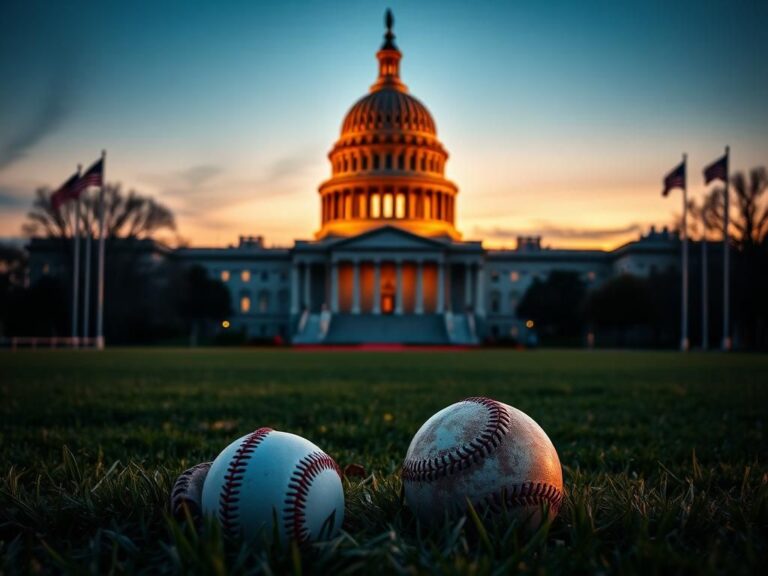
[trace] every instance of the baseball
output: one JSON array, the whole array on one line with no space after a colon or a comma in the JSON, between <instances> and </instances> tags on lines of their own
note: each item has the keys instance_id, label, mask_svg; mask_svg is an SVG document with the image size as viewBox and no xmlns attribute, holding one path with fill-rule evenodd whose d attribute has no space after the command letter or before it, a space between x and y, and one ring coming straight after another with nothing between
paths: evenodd
<instances>
[{"instance_id":1,"label":"baseball","mask_svg":"<svg viewBox=\"0 0 768 576\"><path fill-rule=\"evenodd\" d=\"M536 422L520 410L489 398L473 397L449 406L432 416L417 432L408 449L402 472L406 501L421 521L431 523L442 520L446 512L465 510L467 498L478 511L496 513L505 509L510 516L528 524L540 524L543 505L548 506L549 518L555 518L563 497L562 471L557 453L549 438Z\"/></svg>"},{"instance_id":2,"label":"baseball","mask_svg":"<svg viewBox=\"0 0 768 576\"><path fill-rule=\"evenodd\" d=\"M344 495L339 468L334 460L315 445L302 437L266 428L262 428L231 443L214 461L204 482L202 500L203 513L218 520L226 534L251 540L259 538L270 541L275 530L283 544L294 539L298 542L314 541L334 537L339 531L344 519Z\"/></svg>"}]
</instances>

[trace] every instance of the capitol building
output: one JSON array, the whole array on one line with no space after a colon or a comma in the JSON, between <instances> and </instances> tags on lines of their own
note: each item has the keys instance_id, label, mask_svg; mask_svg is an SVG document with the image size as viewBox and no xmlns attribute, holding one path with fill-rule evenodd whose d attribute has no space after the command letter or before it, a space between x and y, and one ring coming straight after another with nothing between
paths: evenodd
<instances>
[{"instance_id":1,"label":"capitol building","mask_svg":"<svg viewBox=\"0 0 768 576\"><path fill-rule=\"evenodd\" d=\"M408 91L400 76L401 53L396 44L389 12L384 42L377 54L378 76L366 95L352 105L342 122L340 134L329 153L330 177L319 185L319 227L312 240L297 240L291 248L266 248L261 237L241 237L239 245L226 248L182 248L175 255L186 263L200 265L229 287L234 313L228 320L229 329L243 331L248 338L280 338L298 345L385 343L400 344L476 345L486 339L527 339L532 328L515 310L534 278L544 278L553 270L576 271L590 287L621 273L644 275L678 265L679 241L673 233L654 231L613 251L591 250L564 250L543 248L539 237L519 238L516 250L485 250L481 241L464 239L456 226L456 201L460 187L444 176L449 154L438 136L437 125L428 108Z\"/></svg>"}]
</instances>

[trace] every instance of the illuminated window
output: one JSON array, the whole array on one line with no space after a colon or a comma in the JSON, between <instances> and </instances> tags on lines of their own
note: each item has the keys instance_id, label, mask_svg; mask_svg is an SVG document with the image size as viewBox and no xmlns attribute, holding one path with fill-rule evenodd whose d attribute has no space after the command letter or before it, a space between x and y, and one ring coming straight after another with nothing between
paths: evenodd
<instances>
[{"instance_id":1,"label":"illuminated window","mask_svg":"<svg viewBox=\"0 0 768 576\"><path fill-rule=\"evenodd\" d=\"M393 195L388 193L383 196L383 218L391 218L393 215Z\"/></svg>"},{"instance_id":2,"label":"illuminated window","mask_svg":"<svg viewBox=\"0 0 768 576\"><path fill-rule=\"evenodd\" d=\"M371 218L381 218L381 199L379 193L375 193L371 195Z\"/></svg>"},{"instance_id":3,"label":"illuminated window","mask_svg":"<svg viewBox=\"0 0 768 576\"><path fill-rule=\"evenodd\" d=\"M510 282L515 282L519 281L520 275L518 271L514 270L510 272Z\"/></svg>"},{"instance_id":4,"label":"illuminated window","mask_svg":"<svg viewBox=\"0 0 768 576\"><path fill-rule=\"evenodd\" d=\"M590 282L594 281L596 277L596 273L593 271L589 271L587 275L588 279Z\"/></svg>"},{"instance_id":5,"label":"illuminated window","mask_svg":"<svg viewBox=\"0 0 768 576\"><path fill-rule=\"evenodd\" d=\"M406 199L404 194L399 194L396 196L395 215L396 218L405 218L405 213Z\"/></svg>"},{"instance_id":6,"label":"illuminated window","mask_svg":"<svg viewBox=\"0 0 768 576\"><path fill-rule=\"evenodd\" d=\"M220 274L220 278L222 282L228 282L230 278L230 272L227 270L222 270Z\"/></svg>"},{"instance_id":7,"label":"illuminated window","mask_svg":"<svg viewBox=\"0 0 768 576\"><path fill-rule=\"evenodd\" d=\"M251 300L249 296L242 296L240 302L240 309L242 313L247 313L250 311L251 305Z\"/></svg>"},{"instance_id":8,"label":"illuminated window","mask_svg":"<svg viewBox=\"0 0 768 576\"><path fill-rule=\"evenodd\" d=\"M243 270L241 273L241 281L246 283L250 281L251 277L250 271L248 270Z\"/></svg>"}]
</instances>

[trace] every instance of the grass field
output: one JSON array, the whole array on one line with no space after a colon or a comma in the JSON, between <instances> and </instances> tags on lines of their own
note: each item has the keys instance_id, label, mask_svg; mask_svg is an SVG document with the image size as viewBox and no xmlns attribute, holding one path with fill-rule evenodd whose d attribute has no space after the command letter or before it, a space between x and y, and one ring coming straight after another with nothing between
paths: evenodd
<instances>
[{"instance_id":1,"label":"grass field","mask_svg":"<svg viewBox=\"0 0 768 576\"><path fill-rule=\"evenodd\" d=\"M768 556L768 356L637 352L512 351L370 353L245 350L152 350L112 350L105 353L45 352L1 353L0 361L0 574L57 571L96 573L151 572L393 573L708 573L747 574L760 572ZM558 519L532 536L491 521L481 526L467 518L431 531L421 528L401 501L398 471L412 435L433 412L466 396L486 395L521 408L541 424L557 447L563 466L567 497ZM307 436L341 464L362 463L370 476L345 482L347 514L344 533L334 541L299 550L258 550L223 540L210 523L199 530L169 518L168 492L177 474L196 462L211 460L230 441L262 425Z\"/></svg>"}]
</instances>

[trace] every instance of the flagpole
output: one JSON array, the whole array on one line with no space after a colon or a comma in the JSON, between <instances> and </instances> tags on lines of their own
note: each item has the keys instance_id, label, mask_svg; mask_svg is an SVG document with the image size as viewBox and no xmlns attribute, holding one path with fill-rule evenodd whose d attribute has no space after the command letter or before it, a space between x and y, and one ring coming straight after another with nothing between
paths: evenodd
<instances>
[{"instance_id":1,"label":"flagpole","mask_svg":"<svg viewBox=\"0 0 768 576\"><path fill-rule=\"evenodd\" d=\"M72 314L72 340L74 349L78 347L78 342L79 288L79 228L80 202L79 197L76 200L74 214L73 237L73 291ZM81 165L78 165L77 173L79 178L81 171Z\"/></svg>"},{"instance_id":2,"label":"flagpole","mask_svg":"<svg viewBox=\"0 0 768 576\"><path fill-rule=\"evenodd\" d=\"M709 341L708 330L708 272L707 251L706 222L702 216L703 223L702 250L701 258L702 260L702 282L701 286L702 308L702 350L707 350ZM707 208L703 206L703 211Z\"/></svg>"},{"instance_id":3,"label":"flagpole","mask_svg":"<svg viewBox=\"0 0 768 576\"><path fill-rule=\"evenodd\" d=\"M90 286L91 282L90 278L91 264L91 233L90 218L84 218L86 236L85 237L85 268L84 283L83 326L82 330L84 345L88 346L90 315Z\"/></svg>"},{"instance_id":4,"label":"flagpole","mask_svg":"<svg viewBox=\"0 0 768 576\"><path fill-rule=\"evenodd\" d=\"M105 174L106 150L102 150L103 173L101 186L99 194L99 235L98 260L97 310L96 343L98 350L103 350L105 346L103 330L104 302L104 279L105 257L105 194L106 179Z\"/></svg>"},{"instance_id":5,"label":"flagpole","mask_svg":"<svg viewBox=\"0 0 768 576\"><path fill-rule=\"evenodd\" d=\"M722 350L728 352L731 348L731 343L729 325L729 291L730 293L729 270L730 261L729 252L729 231L728 233L729 222L729 146L725 147L726 166L724 196L723 246L724 255L723 260L723 327Z\"/></svg>"},{"instance_id":6,"label":"flagpole","mask_svg":"<svg viewBox=\"0 0 768 576\"><path fill-rule=\"evenodd\" d=\"M682 242L682 299L681 328L681 351L685 352L689 349L688 328L688 245L687 222L687 213L688 209L687 202L687 174L684 179L683 194ZM683 154L683 159L684 171L687 172L687 154Z\"/></svg>"}]
</instances>

